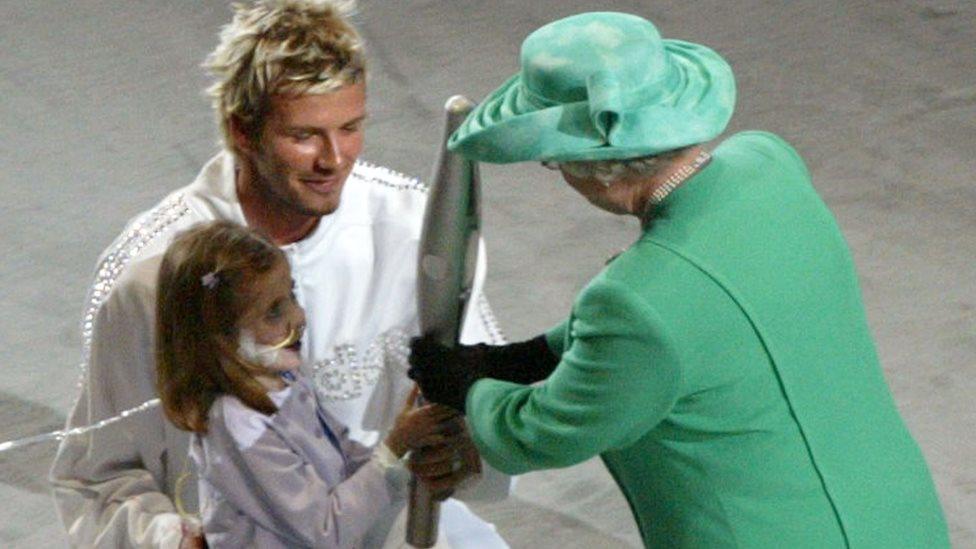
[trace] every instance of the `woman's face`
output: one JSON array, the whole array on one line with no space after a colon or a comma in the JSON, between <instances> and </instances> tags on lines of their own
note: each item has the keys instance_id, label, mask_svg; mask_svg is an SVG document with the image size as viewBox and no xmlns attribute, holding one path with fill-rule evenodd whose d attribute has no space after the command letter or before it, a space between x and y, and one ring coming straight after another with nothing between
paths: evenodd
<instances>
[{"instance_id":1,"label":"woman's face","mask_svg":"<svg viewBox=\"0 0 976 549\"><path fill-rule=\"evenodd\" d=\"M292 370L300 364L300 340L305 324L305 314L303 308L298 304L293 291L293 284L288 263L282 258L271 270L255 278L246 294L249 305L239 324L239 329L242 334L248 333L258 345L273 347L283 345L273 364L265 364L269 369L277 371Z\"/></svg>"},{"instance_id":2,"label":"woman's face","mask_svg":"<svg viewBox=\"0 0 976 549\"><path fill-rule=\"evenodd\" d=\"M578 177L561 167L560 171L565 181L592 204L603 210L616 214L626 214L633 213L631 209L634 187L623 180L616 181L608 187L594 177Z\"/></svg>"}]
</instances>

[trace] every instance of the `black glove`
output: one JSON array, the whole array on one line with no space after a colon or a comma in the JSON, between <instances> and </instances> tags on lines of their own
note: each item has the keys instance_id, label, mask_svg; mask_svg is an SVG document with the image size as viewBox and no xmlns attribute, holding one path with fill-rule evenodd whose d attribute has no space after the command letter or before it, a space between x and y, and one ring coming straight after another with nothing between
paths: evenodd
<instances>
[{"instance_id":1,"label":"black glove","mask_svg":"<svg viewBox=\"0 0 976 549\"><path fill-rule=\"evenodd\" d=\"M467 392L476 381L485 377L526 384L545 379L560 361L549 349L544 336L539 336L531 340L510 345L494 346L482 344L449 348L428 337L415 338L411 340L411 348L409 377L415 380L428 400L449 406L464 413Z\"/></svg>"},{"instance_id":2,"label":"black glove","mask_svg":"<svg viewBox=\"0 0 976 549\"><path fill-rule=\"evenodd\" d=\"M529 384L546 379L559 364L560 358L552 353L543 334L530 340L517 343L498 346L492 346L481 344L473 346L482 348L484 354L483 363L483 377L523 384Z\"/></svg>"},{"instance_id":3,"label":"black glove","mask_svg":"<svg viewBox=\"0 0 976 549\"><path fill-rule=\"evenodd\" d=\"M482 377L480 373L481 354L478 350L463 346L456 348L448 348L429 336L412 339L410 343L411 350L409 360L411 366L407 375L416 382L426 400L448 406L464 413L467 393L473 383Z\"/></svg>"}]
</instances>

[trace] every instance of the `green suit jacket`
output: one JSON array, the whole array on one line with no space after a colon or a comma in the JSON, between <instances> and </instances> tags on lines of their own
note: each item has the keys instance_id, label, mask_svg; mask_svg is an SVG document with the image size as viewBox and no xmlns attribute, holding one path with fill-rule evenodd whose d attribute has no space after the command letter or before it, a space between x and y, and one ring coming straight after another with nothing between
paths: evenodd
<instances>
[{"instance_id":1,"label":"green suit jacket","mask_svg":"<svg viewBox=\"0 0 976 549\"><path fill-rule=\"evenodd\" d=\"M880 369L848 248L830 212L816 194L802 160L787 143L770 133L745 132L729 138L717 148L710 163L663 202L638 241L600 273L578 296L569 319L548 334L549 345L563 359L547 381L531 387L487 379L477 382L467 396L467 410L474 439L489 464L508 473L568 466L600 454L629 502L646 545L673 547L948 547L947 527L924 459L900 417Z\"/></svg>"}]
</instances>

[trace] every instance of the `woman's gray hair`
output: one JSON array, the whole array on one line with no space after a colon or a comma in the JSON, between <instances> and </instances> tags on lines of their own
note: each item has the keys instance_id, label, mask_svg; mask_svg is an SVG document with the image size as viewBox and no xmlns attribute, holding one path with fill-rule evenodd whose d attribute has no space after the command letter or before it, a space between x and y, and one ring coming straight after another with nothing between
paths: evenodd
<instances>
[{"instance_id":1,"label":"woman's gray hair","mask_svg":"<svg viewBox=\"0 0 976 549\"><path fill-rule=\"evenodd\" d=\"M695 145L685 147L647 156L624 159L585 161L574 161L560 162L544 161L543 165L550 169L560 169L577 178L586 179L590 178L595 179L605 186L610 186L614 181L627 176L636 176L647 177L655 175L677 158Z\"/></svg>"},{"instance_id":2,"label":"woman's gray hair","mask_svg":"<svg viewBox=\"0 0 976 549\"><path fill-rule=\"evenodd\" d=\"M253 5L235 4L233 21L221 30L219 44L202 65L217 78L207 91L212 99L226 146L233 148L229 122L235 118L250 135L256 135L260 130L272 96L276 94L296 95L329 93L349 84L357 83L365 79L365 60L362 38L348 20L355 7L354 0L258 0Z\"/></svg>"}]
</instances>

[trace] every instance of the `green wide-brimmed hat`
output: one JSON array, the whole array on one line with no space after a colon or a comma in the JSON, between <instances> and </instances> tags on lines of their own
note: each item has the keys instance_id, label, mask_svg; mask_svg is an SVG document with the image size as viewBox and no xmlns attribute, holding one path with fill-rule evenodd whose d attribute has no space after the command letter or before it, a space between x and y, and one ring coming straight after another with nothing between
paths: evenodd
<instances>
[{"instance_id":1,"label":"green wide-brimmed hat","mask_svg":"<svg viewBox=\"0 0 976 549\"><path fill-rule=\"evenodd\" d=\"M650 155L714 139L725 129L735 106L735 82L730 66L716 53L707 47L683 41L662 39L654 24L638 16L611 12L595 12L576 15L547 24L529 35L521 46L521 71L492 93L470 114L449 141L448 148L474 160L495 163L527 161L571 161L621 159Z\"/></svg>"}]
</instances>

